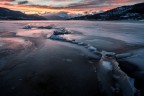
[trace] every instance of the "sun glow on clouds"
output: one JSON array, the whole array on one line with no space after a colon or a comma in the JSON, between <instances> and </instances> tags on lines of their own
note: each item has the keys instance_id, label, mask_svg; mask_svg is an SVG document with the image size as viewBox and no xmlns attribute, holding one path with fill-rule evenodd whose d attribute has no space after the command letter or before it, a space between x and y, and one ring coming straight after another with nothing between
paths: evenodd
<instances>
[{"instance_id":1,"label":"sun glow on clouds","mask_svg":"<svg viewBox=\"0 0 144 96\"><path fill-rule=\"evenodd\" d=\"M21 11L28 14L41 14L49 12L53 13L60 12L62 11L71 13L76 14L83 14L89 12L95 12L104 11L120 6L124 5L137 3L142 2L144 1L142 0L0 0L0 7L2 7L9 8L9 9Z\"/></svg>"},{"instance_id":2,"label":"sun glow on clouds","mask_svg":"<svg viewBox=\"0 0 144 96\"><path fill-rule=\"evenodd\" d=\"M75 3L77 3L83 0L15 0L11 3L16 4L18 4L22 2L23 3L29 5L34 5L45 6L58 7L65 7L70 4Z\"/></svg>"}]
</instances>

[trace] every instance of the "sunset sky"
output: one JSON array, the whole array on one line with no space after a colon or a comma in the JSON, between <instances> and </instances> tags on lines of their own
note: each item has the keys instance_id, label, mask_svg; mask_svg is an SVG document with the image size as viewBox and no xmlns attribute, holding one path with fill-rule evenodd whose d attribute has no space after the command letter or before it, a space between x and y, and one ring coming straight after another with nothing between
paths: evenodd
<instances>
[{"instance_id":1,"label":"sunset sky","mask_svg":"<svg viewBox=\"0 0 144 96\"><path fill-rule=\"evenodd\" d=\"M108 10L119 6L135 4L136 3L144 2L144 0L0 0L0 7L2 7L9 8L9 9L21 11L28 14L35 14L52 13L65 12L73 14L84 14L89 13L100 12Z\"/></svg>"}]
</instances>

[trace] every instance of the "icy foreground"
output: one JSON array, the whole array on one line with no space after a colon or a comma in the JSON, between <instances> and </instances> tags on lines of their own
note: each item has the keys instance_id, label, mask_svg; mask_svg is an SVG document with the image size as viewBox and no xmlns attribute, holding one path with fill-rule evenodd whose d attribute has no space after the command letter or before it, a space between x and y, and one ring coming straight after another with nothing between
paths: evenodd
<instances>
[{"instance_id":1,"label":"icy foreground","mask_svg":"<svg viewBox=\"0 0 144 96\"><path fill-rule=\"evenodd\" d=\"M126 96L135 96L135 93L138 96L140 96L140 91L135 88L134 85L134 79L131 78L125 73L121 70L118 63L115 58L119 57L117 58L126 58L131 55L127 54L119 54L115 55L115 53L102 51L103 52L98 51L97 48L94 47L89 45L82 42L79 42L75 40L70 40L63 38L58 35L62 35L69 34L71 33L69 32L64 29L65 30L58 30L54 31L52 35L49 38L49 39L62 41L65 42L69 42L73 44L76 44L80 46L84 46L86 48L91 52L92 52L96 55L99 55L96 57L98 57L97 59L101 58L99 62L96 66L96 71L98 80L101 85L97 85L100 86L101 86L101 91L106 93L107 96L113 96L117 95ZM55 34L56 33L58 34Z\"/></svg>"},{"instance_id":2,"label":"icy foreground","mask_svg":"<svg viewBox=\"0 0 144 96\"><path fill-rule=\"evenodd\" d=\"M141 83L136 85L137 79L142 81L144 77L143 55L144 39L144 33L140 31L143 30L143 23L117 22L107 22L73 21L59 21L39 22L35 21L27 22L22 22L22 21L18 23L13 21L14 22L0 22L1 35L0 40L0 52L1 56L0 60L0 74L1 78L0 80L2 83L0 87L2 91L2 96L19 96L19 94L29 95L34 96L36 95L41 96L41 95L45 96L49 95L53 96L63 94L63 96L68 96L66 95L75 96L104 96L140 96L140 92L142 94L143 86ZM4 27L9 23L9 27ZM137 70L131 70L131 68L135 68ZM18 79L19 83L16 83Z\"/></svg>"}]
</instances>

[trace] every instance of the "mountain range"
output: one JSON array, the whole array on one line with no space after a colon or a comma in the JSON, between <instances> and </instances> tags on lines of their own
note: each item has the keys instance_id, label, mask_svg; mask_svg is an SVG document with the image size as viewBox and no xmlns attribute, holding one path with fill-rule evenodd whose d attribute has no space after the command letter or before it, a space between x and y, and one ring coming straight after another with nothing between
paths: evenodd
<instances>
[{"instance_id":1,"label":"mountain range","mask_svg":"<svg viewBox=\"0 0 144 96\"><path fill-rule=\"evenodd\" d=\"M19 11L15 11L5 8L0 7L0 20L46 20L46 18L38 15L28 15L23 13Z\"/></svg>"},{"instance_id":2,"label":"mountain range","mask_svg":"<svg viewBox=\"0 0 144 96\"><path fill-rule=\"evenodd\" d=\"M66 12L53 13L52 15L52 13L48 13L41 15L31 15L25 14L19 11L15 11L5 8L0 7L0 20L67 20L65 19L70 20L143 20L144 18L144 3L137 3L139 4L124 6L120 7L110 10L106 11L102 13L91 14L82 16L83 15L77 14L69 14Z\"/></svg>"},{"instance_id":3,"label":"mountain range","mask_svg":"<svg viewBox=\"0 0 144 96\"><path fill-rule=\"evenodd\" d=\"M143 20L144 18L144 3L137 3L139 4L124 6L120 7L110 10L109 10L105 12L91 15L87 15L73 18L69 19L72 20Z\"/></svg>"}]
</instances>

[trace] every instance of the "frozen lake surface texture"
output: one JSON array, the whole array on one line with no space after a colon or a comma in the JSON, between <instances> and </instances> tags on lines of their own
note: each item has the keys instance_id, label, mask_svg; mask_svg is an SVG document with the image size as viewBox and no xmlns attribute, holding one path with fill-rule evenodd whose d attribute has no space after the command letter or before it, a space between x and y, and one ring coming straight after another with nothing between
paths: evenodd
<instances>
[{"instance_id":1,"label":"frozen lake surface texture","mask_svg":"<svg viewBox=\"0 0 144 96\"><path fill-rule=\"evenodd\" d=\"M0 21L0 96L144 96L144 54L144 22L126 21Z\"/></svg>"}]
</instances>

